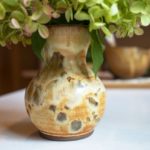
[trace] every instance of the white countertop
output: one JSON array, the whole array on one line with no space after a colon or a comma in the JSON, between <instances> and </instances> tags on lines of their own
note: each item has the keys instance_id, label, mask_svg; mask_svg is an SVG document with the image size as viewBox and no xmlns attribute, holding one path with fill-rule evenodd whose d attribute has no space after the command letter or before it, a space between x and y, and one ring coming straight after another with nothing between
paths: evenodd
<instances>
[{"instance_id":1,"label":"white countertop","mask_svg":"<svg viewBox=\"0 0 150 150\"><path fill-rule=\"evenodd\" d=\"M82 150L143 150L150 150L150 89L121 89L123 90L115 89L109 90L107 92L107 101L105 115L97 126L93 135L85 139L79 140L80 141L63 142L49 141L41 138L38 133L36 128L32 124L28 118L25 110L24 103L24 90L5 95L0 97L0 149L3 150Z\"/></svg>"}]
</instances>

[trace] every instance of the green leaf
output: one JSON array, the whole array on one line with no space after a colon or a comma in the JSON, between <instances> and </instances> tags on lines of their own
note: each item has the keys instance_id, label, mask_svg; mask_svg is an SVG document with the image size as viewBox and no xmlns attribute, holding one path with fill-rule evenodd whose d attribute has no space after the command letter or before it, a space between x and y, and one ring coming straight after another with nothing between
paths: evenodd
<instances>
[{"instance_id":1,"label":"green leaf","mask_svg":"<svg viewBox=\"0 0 150 150\"><path fill-rule=\"evenodd\" d=\"M46 39L41 38L41 37L38 32L34 32L36 33L33 33L32 37L31 41L32 39L32 49L36 56L40 59L42 59L41 53L46 41Z\"/></svg>"},{"instance_id":2,"label":"green leaf","mask_svg":"<svg viewBox=\"0 0 150 150\"><path fill-rule=\"evenodd\" d=\"M74 17L76 18L74 19L81 21L86 20L90 20L90 18L88 14L89 13L86 13L82 11L81 12L77 12Z\"/></svg>"},{"instance_id":3,"label":"green leaf","mask_svg":"<svg viewBox=\"0 0 150 150\"><path fill-rule=\"evenodd\" d=\"M31 17L31 19L35 21L39 19L43 14L44 13L40 10L38 10L34 12L33 13Z\"/></svg>"},{"instance_id":4,"label":"green leaf","mask_svg":"<svg viewBox=\"0 0 150 150\"><path fill-rule=\"evenodd\" d=\"M20 11L16 10L11 13L12 18L14 18L18 20L19 21L23 22L25 18L24 14Z\"/></svg>"},{"instance_id":5,"label":"green leaf","mask_svg":"<svg viewBox=\"0 0 150 150\"><path fill-rule=\"evenodd\" d=\"M50 20L51 18L48 16L44 14L37 20L38 23L43 24L47 24Z\"/></svg>"},{"instance_id":6,"label":"green leaf","mask_svg":"<svg viewBox=\"0 0 150 150\"><path fill-rule=\"evenodd\" d=\"M34 22L32 22L29 18L24 26L24 31L28 34L30 35L31 34L37 31L38 27L38 23Z\"/></svg>"},{"instance_id":7,"label":"green leaf","mask_svg":"<svg viewBox=\"0 0 150 150\"><path fill-rule=\"evenodd\" d=\"M85 3L87 1L85 0L77 0L81 3Z\"/></svg>"},{"instance_id":8,"label":"green leaf","mask_svg":"<svg viewBox=\"0 0 150 150\"><path fill-rule=\"evenodd\" d=\"M111 6L110 11L112 16L114 16L118 14L119 10L118 9L118 5L115 3Z\"/></svg>"},{"instance_id":9,"label":"green leaf","mask_svg":"<svg viewBox=\"0 0 150 150\"><path fill-rule=\"evenodd\" d=\"M20 29L21 27L20 23L14 18L12 18L10 23L10 27L13 29Z\"/></svg>"},{"instance_id":10,"label":"green leaf","mask_svg":"<svg viewBox=\"0 0 150 150\"><path fill-rule=\"evenodd\" d=\"M73 11L71 7L70 7L66 10L65 15L67 22L70 22L68 21L73 20Z\"/></svg>"},{"instance_id":11,"label":"green leaf","mask_svg":"<svg viewBox=\"0 0 150 150\"><path fill-rule=\"evenodd\" d=\"M5 41L1 41L0 39L0 44L3 48L4 47L6 46L6 42Z\"/></svg>"},{"instance_id":12,"label":"green leaf","mask_svg":"<svg viewBox=\"0 0 150 150\"><path fill-rule=\"evenodd\" d=\"M150 15L142 15L141 18L141 22L143 26L148 26L150 23Z\"/></svg>"},{"instance_id":13,"label":"green leaf","mask_svg":"<svg viewBox=\"0 0 150 150\"><path fill-rule=\"evenodd\" d=\"M141 28L136 28L135 30L135 34L138 35L142 35L144 32L145 31Z\"/></svg>"},{"instance_id":14,"label":"green leaf","mask_svg":"<svg viewBox=\"0 0 150 150\"><path fill-rule=\"evenodd\" d=\"M101 28L104 33L108 36L112 35L111 34L111 33L107 27L103 26Z\"/></svg>"},{"instance_id":15,"label":"green leaf","mask_svg":"<svg viewBox=\"0 0 150 150\"><path fill-rule=\"evenodd\" d=\"M93 63L93 70L95 74L96 75L100 68L103 62L103 47L102 42L100 38L100 36L97 30L95 30L91 32L91 52Z\"/></svg>"},{"instance_id":16,"label":"green leaf","mask_svg":"<svg viewBox=\"0 0 150 150\"><path fill-rule=\"evenodd\" d=\"M3 0L7 5L11 6L15 6L19 4L18 0Z\"/></svg>"},{"instance_id":17,"label":"green leaf","mask_svg":"<svg viewBox=\"0 0 150 150\"><path fill-rule=\"evenodd\" d=\"M99 29L99 28L104 26L105 24L106 23L96 22L91 22L89 25L89 29L90 31Z\"/></svg>"},{"instance_id":18,"label":"green leaf","mask_svg":"<svg viewBox=\"0 0 150 150\"><path fill-rule=\"evenodd\" d=\"M58 1L56 4L56 9L63 10L65 10L67 8L67 4L65 0L60 0L62 1Z\"/></svg>"},{"instance_id":19,"label":"green leaf","mask_svg":"<svg viewBox=\"0 0 150 150\"><path fill-rule=\"evenodd\" d=\"M92 6L94 7L89 8L88 12L90 12L88 13L94 17L94 19L100 18L102 16L104 11L100 8L102 7L96 6Z\"/></svg>"},{"instance_id":20,"label":"green leaf","mask_svg":"<svg viewBox=\"0 0 150 150\"><path fill-rule=\"evenodd\" d=\"M140 1L134 1L131 5L131 9L130 7L131 12L136 13L142 13L145 9L146 6L144 2L139 0Z\"/></svg>"},{"instance_id":21,"label":"green leaf","mask_svg":"<svg viewBox=\"0 0 150 150\"><path fill-rule=\"evenodd\" d=\"M39 25L38 30L39 33L42 38L44 39L48 38L49 34L49 32L48 28L44 25Z\"/></svg>"},{"instance_id":22,"label":"green leaf","mask_svg":"<svg viewBox=\"0 0 150 150\"><path fill-rule=\"evenodd\" d=\"M5 17L6 11L3 5L0 3L0 20L3 20Z\"/></svg>"}]
</instances>

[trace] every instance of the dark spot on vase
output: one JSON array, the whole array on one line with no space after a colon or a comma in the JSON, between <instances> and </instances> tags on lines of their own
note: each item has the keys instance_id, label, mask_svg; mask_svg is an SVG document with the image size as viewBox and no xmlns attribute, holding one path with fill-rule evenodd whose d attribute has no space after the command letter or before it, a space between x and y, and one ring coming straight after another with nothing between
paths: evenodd
<instances>
[{"instance_id":1,"label":"dark spot on vase","mask_svg":"<svg viewBox=\"0 0 150 150\"><path fill-rule=\"evenodd\" d=\"M71 122L71 129L74 131L79 131L77 130L81 129L82 125L82 122L78 120L75 120Z\"/></svg>"},{"instance_id":2,"label":"dark spot on vase","mask_svg":"<svg viewBox=\"0 0 150 150\"><path fill-rule=\"evenodd\" d=\"M67 106L63 107L67 110L71 109Z\"/></svg>"},{"instance_id":3,"label":"dark spot on vase","mask_svg":"<svg viewBox=\"0 0 150 150\"><path fill-rule=\"evenodd\" d=\"M96 119L99 117L96 115L93 116L95 120Z\"/></svg>"},{"instance_id":4,"label":"dark spot on vase","mask_svg":"<svg viewBox=\"0 0 150 150\"><path fill-rule=\"evenodd\" d=\"M67 117L65 113L61 112L57 115L57 120L61 122L63 122L67 120Z\"/></svg>"},{"instance_id":5,"label":"dark spot on vase","mask_svg":"<svg viewBox=\"0 0 150 150\"><path fill-rule=\"evenodd\" d=\"M28 116L30 116L30 112L27 108L27 112Z\"/></svg>"},{"instance_id":6,"label":"dark spot on vase","mask_svg":"<svg viewBox=\"0 0 150 150\"><path fill-rule=\"evenodd\" d=\"M31 110L31 106L28 102L27 106L29 109L30 110Z\"/></svg>"},{"instance_id":7,"label":"dark spot on vase","mask_svg":"<svg viewBox=\"0 0 150 150\"><path fill-rule=\"evenodd\" d=\"M71 82L69 81L73 80L75 79L71 77L67 77L68 82Z\"/></svg>"},{"instance_id":8,"label":"dark spot on vase","mask_svg":"<svg viewBox=\"0 0 150 150\"><path fill-rule=\"evenodd\" d=\"M99 91L100 93L101 88L99 88L95 94L95 96L98 96Z\"/></svg>"},{"instance_id":9,"label":"dark spot on vase","mask_svg":"<svg viewBox=\"0 0 150 150\"><path fill-rule=\"evenodd\" d=\"M31 101L32 93L33 95L34 90L33 85L34 87L33 81L31 81L28 88L27 89L26 95L24 96L26 96L25 99L29 101Z\"/></svg>"},{"instance_id":10,"label":"dark spot on vase","mask_svg":"<svg viewBox=\"0 0 150 150\"><path fill-rule=\"evenodd\" d=\"M86 118L87 122L90 122L91 121L90 117L88 117Z\"/></svg>"},{"instance_id":11,"label":"dark spot on vase","mask_svg":"<svg viewBox=\"0 0 150 150\"><path fill-rule=\"evenodd\" d=\"M41 103L41 94L42 90L41 86L36 87L36 91L35 89L33 96L33 100L36 105L40 105Z\"/></svg>"},{"instance_id":12,"label":"dark spot on vase","mask_svg":"<svg viewBox=\"0 0 150 150\"><path fill-rule=\"evenodd\" d=\"M98 114L95 113L97 112L92 112L93 120L97 122L101 119L100 118Z\"/></svg>"},{"instance_id":13,"label":"dark spot on vase","mask_svg":"<svg viewBox=\"0 0 150 150\"><path fill-rule=\"evenodd\" d=\"M56 79L51 82L55 83L57 82L57 79Z\"/></svg>"},{"instance_id":14,"label":"dark spot on vase","mask_svg":"<svg viewBox=\"0 0 150 150\"><path fill-rule=\"evenodd\" d=\"M98 122L100 119L98 115L94 115L93 117L96 122Z\"/></svg>"},{"instance_id":15,"label":"dark spot on vase","mask_svg":"<svg viewBox=\"0 0 150 150\"><path fill-rule=\"evenodd\" d=\"M59 75L63 76L67 73L65 71L61 71L63 72Z\"/></svg>"},{"instance_id":16,"label":"dark spot on vase","mask_svg":"<svg viewBox=\"0 0 150 150\"><path fill-rule=\"evenodd\" d=\"M86 67L85 68L85 64L81 64L80 68L82 73L87 77L89 77L89 73Z\"/></svg>"},{"instance_id":17,"label":"dark spot on vase","mask_svg":"<svg viewBox=\"0 0 150 150\"><path fill-rule=\"evenodd\" d=\"M90 104L95 105L93 106L98 106L98 102L96 102L94 98L90 97L88 99Z\"/></svg>"},{"instance_id":18,"label":"dark spot on vase","mask_svg":"<svg viewBox=\"0 0 150 150\"><path fill-rule=\"evenodd\" d=\"M62 67L63 58L64 58L59 52L55 52L52 57L51 60L52 67L54 63L55 65L55 69L62 68L63 66Z\"/></svg>"},{"instance_id":19,"label":"dark spot on vase","mask_svg":"<svg viewBox=\"0 0 150 150\"><path fill-rule=\"evenodd\" d=\"M95 115L95 112L92 112L92 115Z\"/></svg>"},{"instance_id":20,"label":"dark spot on vase","mask_svg":"<svg viewBox=\"0 0 150 150\"><path fill-rule=\"evenodd\" d=\"M30 117L30 113L32 108L30 104L28 104L27 107L27 112Z\"/></svg>"},{"instance_id":21,"label":"dark spot on vase","mask_svg":"<svg viewBox=\"0 0 150 150\"><path fill-rule=\"evenodd\" d=\"M54 105L50 105L49 109L53 112L57 111L56 110L56 106Z\"/></svg>"}]
</instances>

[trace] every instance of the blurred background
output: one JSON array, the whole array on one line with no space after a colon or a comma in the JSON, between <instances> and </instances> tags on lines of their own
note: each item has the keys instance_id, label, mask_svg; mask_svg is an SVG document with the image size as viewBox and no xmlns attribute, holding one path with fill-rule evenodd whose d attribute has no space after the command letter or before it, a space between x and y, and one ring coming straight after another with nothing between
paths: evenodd
<instances>
[{"instance_id":1,"label":"blurred background","mask_svg":"<svg viewBox=\"0 0 150 150\"><path fill-rule=\"evenodd\" d=\"M113 48L107 41L106 43L105 56L105 60L99 75L103 80L106 87L113 88L119 88L126 87L124 88L137 87L143 87L150 88L150 27L144 29L146 33L142 36L136 36L132 38L116 39L116 44ZM35 76L41 65L40 62L33 53L30 47L24 47L21 45L11 46L11 49L5 48L0 47L0 95L13 91L24 88L28 85L29 81Z\"/></svg>"}]
</instances>

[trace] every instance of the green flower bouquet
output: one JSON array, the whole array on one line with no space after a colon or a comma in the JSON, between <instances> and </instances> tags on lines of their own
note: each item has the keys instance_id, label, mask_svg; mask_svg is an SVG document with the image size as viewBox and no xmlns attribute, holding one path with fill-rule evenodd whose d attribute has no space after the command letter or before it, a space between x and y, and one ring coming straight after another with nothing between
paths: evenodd
<instances>
[{"instance_id":1,"label":"green flower bouquet","mask_svg":"<svg viewBox=\"0 0 150 150\"><path fill-rule=\"evenodd\" d=\"M142 31L141 26L148 26L150 23L150 0L0 0L0 45L4 46L11 43L16 44L19 42L23 42L23 45L32 44L33 51L41 58L41 51L45 43L46 39L50 36L48 26L56 24L81 24L87 26L91 34L91 53L93 60L93 69L96 74L99 68L103 61L103 56L102 35L100 38L99 30L101 30L105 35L109 35L113 33L118 37L123 37L127 36L132 37L134 34L139 35L143 34L143 29Z\"/></svg>"}]
</instances>

